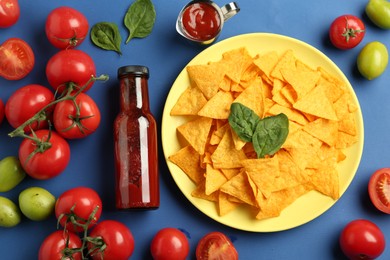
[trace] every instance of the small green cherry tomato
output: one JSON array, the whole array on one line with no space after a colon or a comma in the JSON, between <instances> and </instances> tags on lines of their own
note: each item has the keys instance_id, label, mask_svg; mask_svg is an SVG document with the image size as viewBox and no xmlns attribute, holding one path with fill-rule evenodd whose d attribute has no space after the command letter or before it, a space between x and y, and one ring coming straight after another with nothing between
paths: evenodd
<instances>
[{"instance_id":1,"label":"small green cherry tomato","mask_svg":"<svg viewBox=\"0 0 390 260\"><path fill-rule=\"evenodd\" d=\"M0 196L0 227L13 227L20 223L22 215L19 209L15 203L6 197Z\"/></svg>"},{"instance_id":2,"label":"small green cherry tomato","mask_svg":"<svg viewBox=\"0 0 390 260\"><path fill-rule=\"evenodd\" d=\"M56 199L50 192L43 188L39 187L31 187L22 191L19 195L19 206L23 214L28 218L35 221L40 221L48 218L54 212L54 208Z\"/></svg>"},{"instance_id":3,"label":"small green cherry tomato","mask_svg":"<svg viewBox=\"0 0 390 260\"><path fill-rule=\"evenodd\" d=\"M386 29L390 29L390 2L386 0L370 0L366 6L365 10L367 15L374 24L381 28Z\"/></svg>"},{"instance_id":4,"label":"small green cherry tomato","mask_svg":"<svg viewBox=\"0 0 390 260\"><path fill-rule=\"evenodd\" d=\"M388 51L385 45L377 41L369 43L365 46L363 48L360 52L357 59L357 66L359 71L363 76L369 80L373 79L380 76L385 70L387 66L388 62Z\"/></svg>"},{"instance_id":5,"label":"small green cherry tomato","mask_svg":"<svg viewBox=\"0 0 390 260\"><path fill-rule=\"evenodd\" d=\"M22 167L18 158L14 156L8 156L10 157L6 157L0 161L0 192L6 192L12 189L16 186L25 178L26 174Z\"/></svg>"}]
</instances>

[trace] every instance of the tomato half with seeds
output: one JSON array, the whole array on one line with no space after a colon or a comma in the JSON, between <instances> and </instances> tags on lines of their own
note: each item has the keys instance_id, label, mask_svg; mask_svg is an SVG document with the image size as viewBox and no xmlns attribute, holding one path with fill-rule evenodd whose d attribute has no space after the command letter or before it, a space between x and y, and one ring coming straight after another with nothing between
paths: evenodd
<instances>
[{"instance_id":1,"label":"tomato half with seeds","mask_svg":"<svg viewBox=\"0 0 390 260\"><path fill-rule=\"evenodd\" d=\"M329 35L331 43L336 47L340 49L350 49L356 47L363 39L365 35L365 26L361 19L353 15L343 15L336 18L332 23L329 30Z\"/></svg>"},{"instance_id":2,"label":"tomato half with seeds","mask_svg":"<svg viewBox=\"0 0 390 260\"><path fill-rule=\"evenodd\" d=\"M34 66L35 62L35 57L32 49L28 43L23 40L19 38L10 38L0 45L0 76L6 79L11 80L18 80L23 78L29 74L32 70Z\"/></svg>"},{"instance_id":3,"label":"tomato half with seeds","mask_svg":"<svg viewBox=\"0 0 390 260\"><path fill-rule=\"evenodd\" d=\"M390 168L381 168L374 172L369 181L368 190L370 198L375 207L379 210L385 213L390 214Z\"/></svg>"},{"instance_id":4,"label":"tomato half with seeds","mask_svg":"<svg viewBox=\"0 0 390 260\"><path fill-rule=\"evenodd\" d=\"M203 237L201 239L198 243L196 250L196 254L197 260L208 260L215 259L234 260L238 260L238 253L230 239L224 234L220 232L212 232L207 234Z\"/></svg>"}]
</instances>

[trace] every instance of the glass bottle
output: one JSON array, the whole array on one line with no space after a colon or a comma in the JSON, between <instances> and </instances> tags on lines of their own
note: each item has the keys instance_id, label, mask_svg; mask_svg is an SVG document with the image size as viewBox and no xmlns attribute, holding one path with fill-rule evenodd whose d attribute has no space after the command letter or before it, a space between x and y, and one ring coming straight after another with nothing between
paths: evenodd
<instances>
[{"instance_id":1,"label":"glass bottle","mask_svg":"<svg viewBox=\"0 0 390 260\"><path fill-rule=\"evenodd\" d=\"M119 209L155 209L159 207L159 185L158 162L157 131L156 122L150 110L149 104L148 87L149 69L144 66L133 65L118 68L118 78L120 86L120 111L115 120L114 125L115 172L116 207Z\"/></svg>"}]
</instances>

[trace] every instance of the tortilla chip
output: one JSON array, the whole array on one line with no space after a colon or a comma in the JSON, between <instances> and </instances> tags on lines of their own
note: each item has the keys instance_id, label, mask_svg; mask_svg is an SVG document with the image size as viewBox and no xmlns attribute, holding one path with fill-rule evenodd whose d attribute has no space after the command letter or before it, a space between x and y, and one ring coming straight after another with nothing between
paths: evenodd
<instances>
[{"instance_id":1,"label":"tortilla chip","mask_svg":"<svg viewBox=\"0 0 390 260\"><path fill-rule=\"evenodd\" d=\"M201 155L205 153L206 143L208 138L212 123L212 119L205 117L201 117L191 121L190 121L178 127L177 130L192 147Z\"/></svg>"},{"instance_id":2,"label":"tortilla chip","mask_svg":"<svg viewBox=\"0 0 390 260\"><path fill-rule=\"evenodd\" d=\"M188 87L181 95L178 100L175 104L170 112L170 115L197 115L197 114L202 107L207 103L207 100L199 89L199 88L192 87Z\"/></svg>"}]
</instances>

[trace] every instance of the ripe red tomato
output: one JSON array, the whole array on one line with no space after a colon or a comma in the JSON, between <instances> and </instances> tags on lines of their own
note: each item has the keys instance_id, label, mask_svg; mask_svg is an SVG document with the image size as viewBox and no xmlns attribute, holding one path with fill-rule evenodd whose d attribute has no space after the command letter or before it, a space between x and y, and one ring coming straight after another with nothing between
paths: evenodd
<instances>
[{"instance_id":1,"label":"ripe red tomato","mask_svg":"<svg viewBox=\"0 0 390 260\"><path fill-rule=\"evenodd\" d=\"M150 250L154 260L185 260L189 253L189 244L188 240L186 236L183 232L178 229L174 228L163 228L157 232L152 241Z\"/></svg>"},{"instance_id":2,"label":"ripe red tomato","mask_svg":"<svg viewBox=\"0 0 390 260\"><path fill-rule=\"evenodd\" d=\"M99 219L101 215L102 209L102 202L100 197L97 192L90 188L86 187L77 187L68 190L61 194L58 198L56 202L55 209L55 214L61 225L67 230L74 232L84 232L83 227L74 225L70 220L72 219L65 214L71 214L75 216L75 221L80 224L85 224L86 222L91 216L94 211L96 211L92 221L88 227L89 228L96 223Z\"/></svg>"},{"instance_id":3,"label":"ripe red tomato","mask_svg":"<svg viewBox=\"0 0 390 260\"><path fill-rule=\"evenodd\" d=\"M70 82L76 85L75 88L78 89L86 85L91 78L91 77L96 75L96 70L94 62L90 56L86 53L80 50L69 49L67 50L62 50L58 52L50 58L46 66L46 73L47 79L50 85L57 91L62 92L67 88L67 86ZM94 82L92 82L85 87L84 92L91 88Z\"/></svg>"},{"instance_id":4,"label":"ripe red tomato","mask_svg":"<svg viewBox=\"0 0 390 260\"><path fill-rule=\"evenodd\" d=\"M53 116L53 123L58 133L65 138L70 139L82 138L87 136L93 133L98 127L100 123L101 117L100 111L98 107L94 101L91 97L84 93L80 93L76 98L74 103L72 100L65 100L56 104Z\"/></svg>"},{"instance_id":5,"label":"ripe red tomato","mask_svg":"<svg viewBox=\"0 0 390 260\"><path fill-rule=\"evenodd\" d=\"M340 49L350 49L355 47L361 42L365 35L365 26L361 19L353 15L343 15L336 18L332 23L329 30L329 34L330 40L334 46Z\"/></svg>"},{"instance_id":6,"label":"ripe red tomato","mask_svg":"<svg viewBox=\"0 0 390 260\"><path fill-rule=\"evenodd\" d=\"M62 230L57 230L45 238L40 247L38 255L38 260L53 260L68 259L81 260L82 258L81 252L78 249L82 247L82 243L80 238L75 234L71 232L66 232ZM68 248L68 251L63 249Z\"/></svg>"},{"instance_id":7,"label":"ripe red tomato","mask_svg":"<svg viewBox=\"0 0 390 260\"><path fill-rule=\"evenodd\" d=\"M4 118L5 111L4 104L1 98L0 99L0 126Z\"/></svg>"},{"instance_id":8,"label":"ripe red tomato","mask_svg":"<svg viewBox=\"0 0 390 260\"><path fill-rule=\"evenodd\" d=\"M54 100L54 95L51 90L43 86L36 84L31 84L22 87L16 90L9 98L6 103L5 108L5 115L9 123L12 127L17 128ZM38 122L37 121L28 126L24 128L25 132L28 133L33 129L34 130L46 128L49 126L46 120ZM49 107L47 111L47 115L49 118L52 111L53 111L53 107Z\"/></svg>"},{"instance_id":9,"label":"ripe red tomato","mask_svg":"<svg viewBox=\"0 0 390 260\"><path fill-rule=\"evenodd\" d=\"M88 20L82 13L75 9L70 7L63 6L55 9L50 12L46 20L45 27L45 31L48 39L50 43L54 46L58 48L63 49L73 48L81 44L88 35L89 27Z\"/></svg>"},{"instance_id":10,"label":"ripe red tomato","mask_svg":"<svg viewBox=\"0 0 390 260\"><path fill-rule=\"evenodd\" d=\"M390 168L381 168L374 172L369 181L368 188L369 195L372 202L377 209L385 213L390 214Z\"/></svg>"},{"instance_id":11,"label":"ripe red tomato","mask_svg":"<svg viewBox=\"0 0 390 260\"><path fill-rule=\"evenodd\" d=\"M5 28L9 27L13 25L18 21L20 14L20 8L17 0L4 0L0 1L0 28Z\"/></svg>"},{"instance_id":12,"label":"ripe red tomato","mask_svg":"<svg viewBox=\"0 0 390 260\"><path fill-rule=\"evenodd\" d=\"M33 51L28 43L21 39L17 38L10 38L0 45L0 76L6 79L11 80L18 80L23 78L32 71L35 63L35 57Z\"/></svg>"},{"instance_id":13,"label":"ripe red tomato","mask_svg":"<svg viewBox=\"0 0 390 260\"><path fill-rule=\"evenodd\" d=\"M238 253L235 248L230 239L221 232L212 232L205 235L199 242L196 249L196 254L197 260L219 259L230 260L238 260Z\"/></svg>"},{"instance_id":14,"label":"ripe red tomato","mask_svg":"<svg viewBox=\"0 0 390 260\"><path fill-rule=\"evenodd\" d=\"M132 234L129 228L120 222L112 220L105 220L98 223L92 230L89 235L90 238L97 240L97 244L88 243L88 248L91 256L93 260L98 260L102 259L109 260L128 260L133 253L134 249L134 239Z\"/></svg>"},{"instance_id":15,"label":"ripe red tomato","mask_svg":"<svg viewBox=\"0 0 390 260\"><path fill-rule=\"evenodd\" d=\"M341 233L339 240L341 249L345 255L351 259L374 259L380 256L383 252L385 248L385 239L384 235L377 225L372 222L368 220L361 219L357 219L352 221L345 226Z\"/></svg>"},{"instance_id":16,"label":"ripe red tomato","mask_svg":"<svg viewBox=\"0 0 390 260\"><path fill-rule=\"evenodd\" d=\"M20 145L19 150L19 158L22 166L26 173L33 178L43 180L52 178L58 175L64 171L68 164L70 159L70 147L66 140L53 131L50 131L46 129L36 130L32 135L41 141L38 142L29 138L25 138Z\"/></svg>"}]
</instances>

